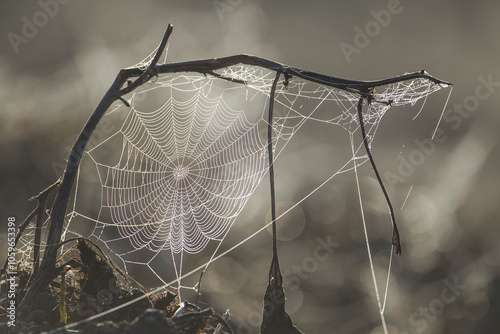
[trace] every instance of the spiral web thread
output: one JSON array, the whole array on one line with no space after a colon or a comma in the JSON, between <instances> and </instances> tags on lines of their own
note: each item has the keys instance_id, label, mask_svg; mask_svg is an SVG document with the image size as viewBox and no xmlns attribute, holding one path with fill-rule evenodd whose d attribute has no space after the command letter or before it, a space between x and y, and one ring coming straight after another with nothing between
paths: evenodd
<instances>
[{"instance_id":1,"label":"spiral web thread","mask_svg":"<svg viewBox=\"0 0 500 334\"><path fill-rule=\"evenodd\" d=\"M210 252L205 268L214 260L221 244L244 207L268 171L267 150L267 113L270 91L275 72L258 67L245 65L236 65L217 72L223 78L193 73L163 74L129 96L130 108L119 104L104 117L82 160L72 207L64 234L65 238L80 236L90 237L105 245L112 254L121 261L125 270L132 265L144 267L160 280L161 284L184 288L182 280L188 270L183 268L185 256L197 254L205 250ZM292 77L288 84L282 83L276 88L273 127L273 147L275 160L279 158L290 139L306 121L323 123L342 129L349 135L360 135L356 106L359 98L357 94ZM364 112L364 122L370 144L385 112L392 106L412 105L443 87L420 78L376 88L375 100L387 103L372 102ZM349 171L368 160L360 144L354 150L351 159L302 200L309 196L337 174ZM159 268L171 265L176 278L166 277Z\"/></svg>"}]
</instances>

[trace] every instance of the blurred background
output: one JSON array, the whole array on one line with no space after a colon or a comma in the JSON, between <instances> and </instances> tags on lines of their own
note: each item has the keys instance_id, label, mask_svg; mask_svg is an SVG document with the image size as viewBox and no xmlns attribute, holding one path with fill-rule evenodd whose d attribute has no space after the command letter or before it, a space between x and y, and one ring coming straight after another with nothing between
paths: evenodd
<instances>
[{"instance_id":1,"label":"blurred background","mask_svg":"<svg viewBox=\"0 0 500 334\"><path fill-rule=\"evenodd\" d=\"M27 200L55 181L82 126L121 68L138 63L157 46L169 22L175 26L169 42L168 62L176 62L246 53L329 75L361 80L381 79L423 69L455 86L440 124L440 136L430 140L449 94L447 89L430 96L418 118L420 107L392 108L383 119L371 149L395 207L403 244L403 256L394 258L385 313L390 333L493 333L499 324L497 315L500 310L499 219L500 178L495 164L499 162L498 110L500 85L498 23L499 3L494 1L261 1L239 0L192 1L44 1L34 2L1 2L0 11L0 158L2 224L7 224L7 216L15 216L20 223L36 206ZM280 258L288 300L287 308L297 326L306 333L382 333L363 235L354 173L348 173L330 182L286 216L281 227ZM210 266L202 286L202 302L222 313L229 307L236 333L259 333L262 302L271 257L269 233L261 233ZM362 197L372 242L379 289L384 292L391 232L386 204L367 164L360 172ZM280 208L288 207L312 191L307 164L322 153L322 149L337 148L325 133L296 144L290 158L277 166L277 184L294 183L293 191L277 193ZM266 183L234 226L227 248L269 221ZM0 236L0 261L6 259L6 228ZM318 246L325 250L318 257Z\"/></svg>"}]
</instances>

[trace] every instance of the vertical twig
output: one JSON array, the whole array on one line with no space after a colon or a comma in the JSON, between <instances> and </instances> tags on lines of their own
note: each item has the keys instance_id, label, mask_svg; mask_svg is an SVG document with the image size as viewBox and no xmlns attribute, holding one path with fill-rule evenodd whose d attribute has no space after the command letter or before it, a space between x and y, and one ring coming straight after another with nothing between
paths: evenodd
<instances>
[{"instance_id":1,"label":"vertical twig","mask_svg":"<svg viewBox=\"0 0 500 334\"><path fill-rule=\"evenodd\" d=\"M30 213L20 226L14 242L14 247L16 246L23 233L25 229L29 224L32 219L37 215L37 227L35 231L34 246L33 256L34 268L36 267L39 250L41 229L41 225L43 224L43 216L45 212L46 201L48 196L53 189L60 184L60 180L58 180L37 195L28 200L38 199L38 204L36 208ZM8 264L8 260L6 260L3 267L0 270L0 277L5 272Z\"/></svg>"},{"instance_id":2,"label":"vertical twig","mask_svg":"<svg viewBox=\"0 0 500 334\"><path fill-rule=\"evenodd\" d=\"M45 213L46 197L38 199L39 203L39 208L37 215L33 245L33 268L32 275L35 276L38 270L39 266L39 256L41 241L41 234Z\"/></svg>"},{"instance_id":3,"label":"vertical twig","mask_svg":"<svg viewBox=\"0 0 500 334\"><path fill-rule=\"evenodd\" d=\"M207 269L205 269L201 271L200 276L198 283L197 289L196 304L195 302L196 309L198 309L200 294L201 296L201 282L204 274L206 270Z\"/></svg>"},{"instance_id":4,"label":"vertical twig","mask_svg":"<svg viewBox=\"0 0 500 334\"><path fill-rule=\"evenodd\" d=\"M59 185L61 181L59 179L45 190L36 196L30 198L30 200L37 199L38 201L37 214L37 218L35 230L35 234L33 244L33 270L32 275L35 276L39 268L39 259L41 240L41 233L45 215L45 211L47 198L52 189Z\"/></svg>"},{"instance_id":5,"label":"vertical twig","mask_svg":"<svg viewBox=\"0 0 500 334\"><path fill-rule=\"evenodd\" d=\"M362 108L364 96L362 96L358 102L357 108L361 131L364 145L370 162L379 184L384 195L388 206L389 207L391 219L393 227L393 231L392 244L395 248L395 253L400 255L402 251L400 240L399 233L396 222L395 217L394 211L389 197L381 178L375 164L368 142L365 130L362 112ZM371 94L364 97L367 99L368 103L370 103L370 98Z\"/></svg>"},{"instance_id":6,"label":"vertical twig","mask_svg":"<svg viewBox=\"0 0 500 334\"><path fill-rule=\"evenodd\" d=\"M269 275L269 281L273 276L276 283L281 284L281 275L279 265L277 247L276 215L275 194L274 178L273 153L273 125L272 127L273 119L273 113L275 92L277 84L282 73L282 71L278 70L274 81L272 85L269 99L268 128L268 146L269 168L270 187L271 207L272 230L273 238L273 257Z\"/></svg>"}]
</instances>

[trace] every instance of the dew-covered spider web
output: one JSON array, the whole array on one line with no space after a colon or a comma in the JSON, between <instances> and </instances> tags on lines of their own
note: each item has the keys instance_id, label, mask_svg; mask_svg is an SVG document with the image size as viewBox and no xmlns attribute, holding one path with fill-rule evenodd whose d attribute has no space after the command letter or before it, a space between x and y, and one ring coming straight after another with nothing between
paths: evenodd
<instances>
[{"instance_id":1,"label":"dew-covered spider web","mask_svg":"<svg viewBox=\"0 0 500 334\"><path fill-rule=\"evenodd\" d=\"M207 75L191 72L160 74L125 98L130 105L116 104L102 119L83 156L64 237L82 236L89 237L101 245L130 274L143 276L146 271L161 285L170 285L178 289L195 289L193 285L184 285L183 280L201 262L189 262L191 257L202 256L202 270L221 256L220 248L230 230L237 229L241 212L269 171L268 150L268 125L272 128L273 164L287 154L287 146L306 123L310 127L316 124L322 131L340 133L353 146L345 148L351 153L304 197L296 205L340 174L352 171L369 160L361 139L357 107L361 95L355 91L332 87L295 76L288 78L282 77L276 87L272 123L268 122L270 92L277 71L249 65L233 65ZM425 78L417 78L377 87L370 104L364 103L363 118L368 144L372 142L382 119L389 108L413 104L444 87ZM256 224L255 235L266 227ZM242 242L248 241L255 234L250 234Z\"/></svg>"}]
</instances>

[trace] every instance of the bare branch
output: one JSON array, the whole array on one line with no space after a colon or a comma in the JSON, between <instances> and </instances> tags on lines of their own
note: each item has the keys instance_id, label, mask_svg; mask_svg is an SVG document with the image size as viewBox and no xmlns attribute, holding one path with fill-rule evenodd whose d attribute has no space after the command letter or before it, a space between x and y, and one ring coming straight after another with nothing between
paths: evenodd
<instances>
[{"instance_id":1,"label":"bare branch","mask_svg":"<svg viewBox=\"0 0 500 334\"><path fill-rule=\"evenodd\" d=\"M264 68L275 71L281 70L284 75L292 76L293 75L310 81L358 94L361 94L372 88L399 82L421 78L427 79L436 84L443 86L452 86L452 84L433 77L424 71L410 73L395 77L380 80L368 81L362 81L339 78L297 68L288 66L259 57L243 54L225 57L159 65L154 72L159 73L194 72L204 74L212 74L217 70L238 64L258 66ZM140 68L123 69L121 73L128 78L139 76L143 73ZM375 102L387 103L390 101L376 101Z\"/></svg>"},{"instance_id":2,"label":"bare branch","mask_svg":"<svg viewBox=\"0 0 500 334\"><path fill-rule=\"evenodd\" d=\"M173 30L173 25L169 24L155 56L154 57L146 70L142 72L136 80L126 87L120 90L119 95L120 97L134 90L151 79L153 76L157 75L156 70L156 66L165 48L169 38Z\"/></svg>"},{"instance_id":3,"label":"bare branch","mask_svg":"<svg viewBox=\"0 0 500 334\"><path fill-rule=\"evenodd\" d=\"M392 245L395 247L394 250L396 254L401 255L402 250L399 233L396 222L393 207L388 194L383 183L377 168L370 149L368 142L364 125L363 117L362 113L363 97L360 97L357 107L358 115L363 142L366 151L373 170L376 176L378 182L386 200L387 204L389 208L391 220L393 226L393 230Z\"/></svg>"},{"instance_id":4,"label":"bare branch","mask_svg":"<svg viewBox=\"0 0 500 334\"><path fill-rule=\"evenodd\" d=\"M64 173L62 181L53 206L50 223L50 227L43 258L38 272L30 289L19 305L19 316L22 317L29 308L35 294L39 291L44 289L48 284L51 276L49 275L56 262L58 246L60 242L66 209L83 153L92 134L95 130L99 122L112 103L124 95L143 84L156 75L156 65L165 47L174 26L169 24L167 30L155 56L149 67L138 75L139 78L125 88L121 90L122 85L129 79L129 76L123 74L123 70L118 74L113 83L93 112L76 141L71 151Z\"/></svg>"}]
</instances>

